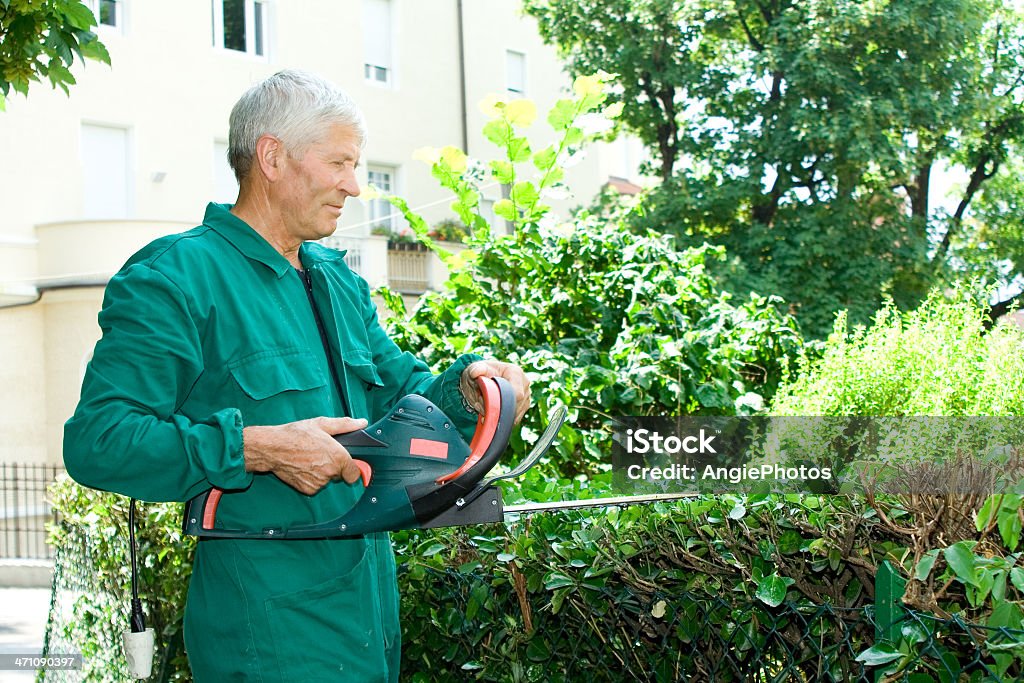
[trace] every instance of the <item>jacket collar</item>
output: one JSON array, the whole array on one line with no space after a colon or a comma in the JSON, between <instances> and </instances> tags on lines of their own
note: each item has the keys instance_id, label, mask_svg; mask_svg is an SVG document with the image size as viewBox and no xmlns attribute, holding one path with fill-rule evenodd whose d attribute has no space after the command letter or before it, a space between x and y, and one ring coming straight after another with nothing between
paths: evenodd
<instances>
[{"instance_id":1,"label":"jacket collar","mask_svg":"<svg viewBox=\"0 0 1024 683\"><path fill-rule=\"evenodd\" d=\"M293 269L291 263L262 237L258 232L245 222L230 212L231 204L209 203L204 216L203 224L213 229L230 243L241 253L248 258L259 262L267 266L280 278ZM304 266L312 267L321 262L342 260L346 252L333 250L313 242L305 242L300 248L300 259Z\"/></svg>"}]
</instances>

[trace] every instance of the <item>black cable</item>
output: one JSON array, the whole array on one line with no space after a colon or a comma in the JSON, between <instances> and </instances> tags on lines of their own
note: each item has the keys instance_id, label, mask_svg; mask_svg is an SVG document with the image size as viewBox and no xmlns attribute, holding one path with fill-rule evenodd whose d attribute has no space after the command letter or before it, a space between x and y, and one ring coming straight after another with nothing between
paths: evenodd
<instances>
[{"instance_id":1,"label":"black cable","mask_svg":"<svg viewBox=\"0 0 1024 683\"><path fill-rule=\"evenodd\" d=\"M138 595L138 574L136 553L135 522L136 501L133 497L130 502L129 513L129 535L131 570L131 593L132 591L130 622L132 633L138 633L146 631L144 616L141 603Z\"/></svg>"}]
</instances>

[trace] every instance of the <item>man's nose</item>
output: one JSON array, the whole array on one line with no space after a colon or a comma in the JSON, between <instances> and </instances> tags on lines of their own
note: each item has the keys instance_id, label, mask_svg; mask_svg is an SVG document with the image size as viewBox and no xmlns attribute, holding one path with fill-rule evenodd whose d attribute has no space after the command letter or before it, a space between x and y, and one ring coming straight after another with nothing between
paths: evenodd
<instances>
[{"instance_id":1,"label":"man's nose","mask_svg":"<svg viewBox=\"0 0 1024 683\"><path fill-rule=\"evenodd\" d=\"M339 188L349 196L358 197L361 191L357 178L354 172L345 176L339 186Z\"/></svg>"}]
</instances>

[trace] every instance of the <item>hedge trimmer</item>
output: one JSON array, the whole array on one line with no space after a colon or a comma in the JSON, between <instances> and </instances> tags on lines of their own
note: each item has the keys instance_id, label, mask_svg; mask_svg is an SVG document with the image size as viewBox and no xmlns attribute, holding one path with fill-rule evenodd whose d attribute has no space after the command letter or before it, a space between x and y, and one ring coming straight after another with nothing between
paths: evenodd
<instances>
[{"instance_id":1,"label":"hedge trimmer","mask_svg":"<svg viewBox=\"0 0 1024 683\"><path fill-rule=\"evenodd\" d=\"M201 537L263 539L320 539L350 537L379 531L471 525L501 521L505 514L538 512L548 510L623 505L681 498L691 494L666 494L504 506L497 481L519 477L535 465L551 446L567 415L564 406L551 411L547 427L525 459L514 470L485 479L509 444L514 421L516 399L510 384L502 378L477 378L484 403L471 443L467 445L448 417L437 406L419 395L404 396L387 415L365 429L335 436L357 462L365 489L355 506L341 517L310 524L272 526L256 529L226 528L217 522L217 508L223 498L232 494L215 488L206 491L186 503L183 528L186 533Z\"/></svg>"}]
</instances>

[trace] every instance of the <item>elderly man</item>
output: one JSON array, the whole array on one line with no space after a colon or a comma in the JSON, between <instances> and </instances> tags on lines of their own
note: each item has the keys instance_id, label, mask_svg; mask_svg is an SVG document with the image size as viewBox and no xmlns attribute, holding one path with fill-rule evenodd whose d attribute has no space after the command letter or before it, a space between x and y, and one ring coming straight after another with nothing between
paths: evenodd
<instances>
[{"instance_id":1,"label":"elderly man","mask_svg":"<svg viewBox=\"0 0 1024 683\"><path fill-rule=\"evenodd\" d=\"M232 491L221 503L217 515L229 528L261 528L334 519L348 510L362 493L356 466L332 435L362 428L405 394L418 392L438 405L467 437L473 430L476 376L505 376L517 390L517 418L529 405L529 384L519 367L466 355L437 377L421 362L398 348L380 327L366 283L346 267L341 254L311 242L332 234L347 198L359 195L356 172L365 136L363 117L346 95L317 76L286 70L256 85L243 95L230 114L229 160L241 184L235 206L209 205L201 227L157 240L132 257L108 285L99 321L103 332L86 375L79 407L65 426L65 463L72 476L84 484L151 501L187 500L211 486ZM400 635L394 558L387 533L353 539L309 541L205 540L198 545L185 616L185 645L196 681L395 681L399 670Z\"/></svg>"}]
</instances>

